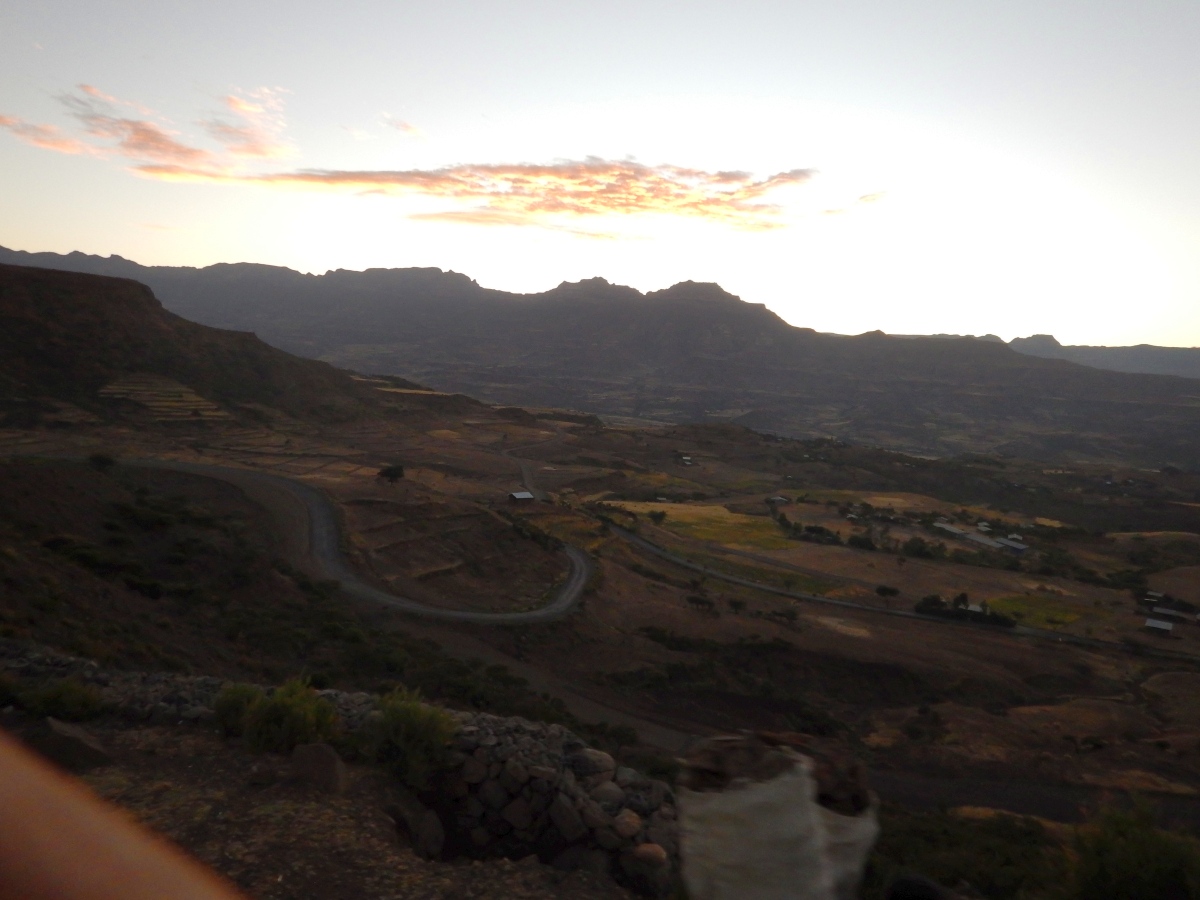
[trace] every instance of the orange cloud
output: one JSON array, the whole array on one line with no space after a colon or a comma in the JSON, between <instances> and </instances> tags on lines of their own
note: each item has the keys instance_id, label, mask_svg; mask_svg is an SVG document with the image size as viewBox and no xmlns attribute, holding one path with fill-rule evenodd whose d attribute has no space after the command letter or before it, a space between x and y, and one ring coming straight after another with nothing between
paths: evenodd
<instances>
[{"instance_id":1,"label":"orange cloud","mask_svg":"<svg viewBox=\"0 0 1200 900\"><path fill-rule=\"evenodd\" d=\"M65 95L59 99L83 126L85 133L92 137L116 142L114 146L107 148L132 159L177 163L196 164L212 161L212 155L209 151L187 145L175 139L176 133L146 119L135 119L116 114L109 96L84 84L80 90L87 96Z\"/></svg>"},{"instance_id":2,"label":"orange cloud","mask_svg":"<svg viewBox=\"0 0 1200 900\"><path fill-rule=\"evenodd\" d=\"M648 166L634 162L591 158L581 161L566 161L545 165L467 165L428 170L370 171L311 170L257 175L238 180L285 186L313 187L427 196L481 204L467 211L476 223L531 224L551 216L583 217L616 214L665 214L706 219L749 228L775 228L781 207L765 201L767 195L783 187L804 184L814 176L812 170L798 169L758 179L745 172L714 172L668 165Z\"/></svg>"},{"instance_id":3,"label":"orange cloud","mask_svg":"<svg viewBox=\"0 0 1200 900\"><path fill-rule=\"evenodd\" d=\"M86 154L94 152L92 147L64 134L54 126L31 123L12 116L0 116L0 128L5 128L22 140L36 147L73 155Z\"/></svg>"},{"instance_id":4,"label":"orange cloud","mask_svg":"<svg viewBox=\"0 0 1200 900\"><path fill-rule=\"evenodd\" d=\"M144 177L177 182L211 182L433 199L446 208L416 212L417 218L485 225L533 225L599 237L612 236L574 227L579 220L620 215L665 215L709 221L751 230L781 227L783 220L777 192L809 182L815 173L808 169L795 169L760 178L743 171L714 171L671 165L648 166L637 162L590 158L542 164L477 164L428 169L358 171L329 169L266 171L259 164L292 151L279 137L284 127L280 90L266 89L223 96L224 112L200 123L223 148L213 151L184 142L177 132L151 119L125 116L117 107L132 106L88 85L81 85L78 92L60 98L92 142L80 142L47 125L36 125L10 117L0 117L0 125L32 144L61 152L124 156L133 162L133 171ZM407 133L418 133L413 125L388 118L388 124Z\"/></svg>"}]
</instances>

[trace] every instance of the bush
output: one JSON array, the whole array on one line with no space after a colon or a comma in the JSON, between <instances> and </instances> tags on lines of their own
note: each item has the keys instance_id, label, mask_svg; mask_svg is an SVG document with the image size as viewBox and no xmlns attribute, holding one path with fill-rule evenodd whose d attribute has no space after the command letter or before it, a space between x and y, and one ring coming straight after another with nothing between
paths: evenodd
<instances>
[{"instance_id":1,"label":"bush","mask_svg":"<svg viewBox=\"0 0 1200 900\"><path fill-rule=\"evenodd\" d=\"M386 768L401 781L418 791L427 788L431 777L445 765L448 743L458 729L456 721L443 709L423 703L420 692L400 688L380 698L379 703L380 716L370 722L364 738L364 749L367 756Z\"/></svg>"},{"instance_id":2,"label":"bush","mask_svg":"<svg viewBox=\"0 0 1200 900\"><path fill-rule=\"evenodd\" d=\"M336 710L330 702L317 696L316 692L305 680L295 679L278 688L268 697L263 697L248 708L245 717L245 736L249 745L255 750L284 753L290 752L296 745L330 740L336 732Z\"/></svg>"},{"instance_id":3,"label":"bush","mask_svg":"<svg viewBox=\"0 0 1200 900\"><path fill-rule=\"evenodd\" d=\"M98 452L92 454L88 457L88 461L92 468L99 472L104 473L112 469L116 465L116 460L110 455Z\"/></svg>"},{"instance_id":4,"label":"bush","mask_svg":"<svg viewBox=\"0 0 1200 900\"><path fill-rule=\"evenodd\" d=\"M1062 882L1063 853L1037 820L1001 815L985 820L964 820L943 811L915 812L885 804L880 814L882 833L870 856L860 896L869 900L879 900L887 896L887 887L896 876L919 874L943 885L970 884L973 896L1004 900L1023 898L1048 898Z\"/></svg>"},{"instance_id":5,"label":"bush","mask_svg":"<svg viewBox=\"0 0 1200 900\"><path fill-rule=\"evenodd\" d=\"M861 534L850 535L846 542L847 546L854 548L873 551L877 549L876 545L869 535Z\"/></svg>"},{"instance_id":6,"label":"bush","mask_svg":"<svg viewBox=\"0 0 1200 900\"><path fill-rule=\"evenodd\" d=\"M68 721L81 721L98 716L103 710L103 703L99 690L74 678L63 678L34 689L22 696L21 701L26 710L37 716L48 716Z\"/></svg>"},{"instance_id":7,"label":"bush","mask_svg":"<svg viewBox=\"0 0 1200 900\"><path fill-rule=\"evenodd\" d=\"M256 704L264 700L263 690L253 685L236 683L226 683L218 694L214 702L214 710L218 724L226 735L239 736L245 732L249 710Z\"/></svg>"},{"instance_id":8,"label":"bush","mask_svg":"<svg viewBox=\"0 0 1200 900\"><path fill-rule=\"evenodd\" d=\"M378 473L378 477L384 479L393 484L397 481L405 477L405 471L403 466L398 464L394 464L382 468Z\"/></svg>"},{"instance_id":9,"label":"bush","mask_svg":"<svg viewBox=\"0 0 1200 900\"><path fill-rule=\"evenodd\" d=\"M667 518L667 512L660 510L654 510L648 513L648 516L653 523L660 526Z\"/></svg>"},{"instance_id":10,"label":"bush","mask_svg":"<svg viewBox=\"0 0 1200 900\"><path fill-rule=\"evenodd\" d=\"M1200 846L1194 840L1155 828L1151 808L1140 802L1131 810L1109 808L1101 811L1093 821L1078 830L1066 897L1082 900L1137 900L1141 898L1177 898L1187 900L1200 897Z\"/></svg>"}]
</instances>

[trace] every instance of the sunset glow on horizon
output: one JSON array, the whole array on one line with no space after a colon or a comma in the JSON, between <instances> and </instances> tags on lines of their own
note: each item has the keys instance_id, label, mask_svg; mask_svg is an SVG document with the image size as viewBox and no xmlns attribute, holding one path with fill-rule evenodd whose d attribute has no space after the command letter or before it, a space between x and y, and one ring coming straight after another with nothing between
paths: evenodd
<instances>
[{"instance_id":1,"label":"sunset glow on horizon","mask_svg":"<svg viewBox=\"0 0 1200 900\"><path fill-rule=\"evenodd\" d=\"M970 13L944 3L919 3L901 24L874 3L848 4L841 15L760 2L726 25L712 6L664 31L668 10L643 11L642 30L617 42L623 7L579 7L573 15L531 3L495 10L459 2L436 12L360 2L328 24L307 4L286 24L273 17L274 4L214 4L209 15L126 2L50 14L33 3L16 3L0 15L0 186L0 244L21 250L118 254L144 264L197 265L248 260L316 272L337 268L432 266L466 273L488 287L527 292L593 276L651 291L681 280L712 281L798 325L836 332L1055 334L1064 343L1200 345L1200 177L1183 167L1196 127L1176 108L1148 118L1153 75L1195 103L1177 52L1200 32L1200 16L1181 5L1074 7L1075 22L1035 6ZM1095 76L1117 39L1160 62L1121 98ZM1064 35L1081 21L1113 29L1068 50L1082 74L1061 72ZM1122 36L1112 10L1145 17L1142 38ZM933 22L954 30L953 39L921 30ZM770 36L748 24L756 19L779 23Z\"/></svg>"}]
</instances>

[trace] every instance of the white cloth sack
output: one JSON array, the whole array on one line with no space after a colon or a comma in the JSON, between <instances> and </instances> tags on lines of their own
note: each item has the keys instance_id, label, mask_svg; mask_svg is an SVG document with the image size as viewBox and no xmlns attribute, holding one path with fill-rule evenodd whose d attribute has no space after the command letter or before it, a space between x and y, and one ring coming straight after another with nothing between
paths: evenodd
<instances>
[{"instance_id":1,"label":"white cloth sack","mask_svg":"<svg viewBox=\"0 0 1200 900\"><path fill-rule=\"evenodd\" d=\"M812 774L812 761L800 756L795 767L768 781L733 785L723 791L697 792L682 788L677 791L683 878L691 900L841 900L854 897L866 858L879 832L875 803L860 816L847 816L828 811L816 803L817 786Z\"/></svg>"},{"instance_id":2,"label":"white cloth sack","mask_svg":"<svg viewBox=\"0 0 1200 900\"><path fill-rule=\"evenodd\" d=\"M844 815L819 806L818 810L825 834L825 850L830 866L836 900L855 900L868 856L880 832L878 820L878 797L872 793L870 797L870 807L857 815Z\"/></svg>"}]
</instances>

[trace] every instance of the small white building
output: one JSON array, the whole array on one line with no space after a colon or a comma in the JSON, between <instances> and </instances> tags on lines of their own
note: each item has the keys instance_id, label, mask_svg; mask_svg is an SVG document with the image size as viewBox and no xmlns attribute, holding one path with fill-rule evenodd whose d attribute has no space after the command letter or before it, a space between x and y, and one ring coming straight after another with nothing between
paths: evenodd
<instances>
[{"instance_id":1,"label":"small white building","mask_svg":"<svg viewBox=\"0 0 1200 900\"><path fill-rule=\"evenodd\" d=\"M534 494L528 491L518 491L508 494L510 502L529 502L535 500Z\"/></svg>"},{"instance_id":2,"label":"small white building","mask_svg":"<svg viewBox=\"0 0 1200 900\"><path fill-rule=\"evenodd\" d=\"M1027 545L1017 540L1010 538L994 538L996 543L1018 554L1023 553L1029 549Z\"/></svg>"},{"instance_id":3,"label":"small white building","mask_svg":"<svg viewBox=\"0 0 1200 900\"><path fill-rule=\"evenodd\" d=\"M1158 619L1148 618L1145 623L1145 628L1157 633L1168 634L1172 633L1174 626L1172 623Z\"/></svg>"},{"instance_id":4,"label":"small white building","mask_svg":"<svg viewBox=\"0 0 1200 900\"><path fill-rule=\"evenodd\" d=\"M996 541L982 534L976 533L968 533L964 535L966 539L992 549L1000 548L1002 545Z\"/></svg>"},{"instance_id":5,"label":"small white building","mask_svg":"<svg viewBox=\"0 0 1200 900\"><path fill-rule=\"evenodd\" d=\"M933 527L937 528L959 537L966 535L966 531L947 522L939 521L940 522L935 522Z\"/></svg>"}]
</instances>

